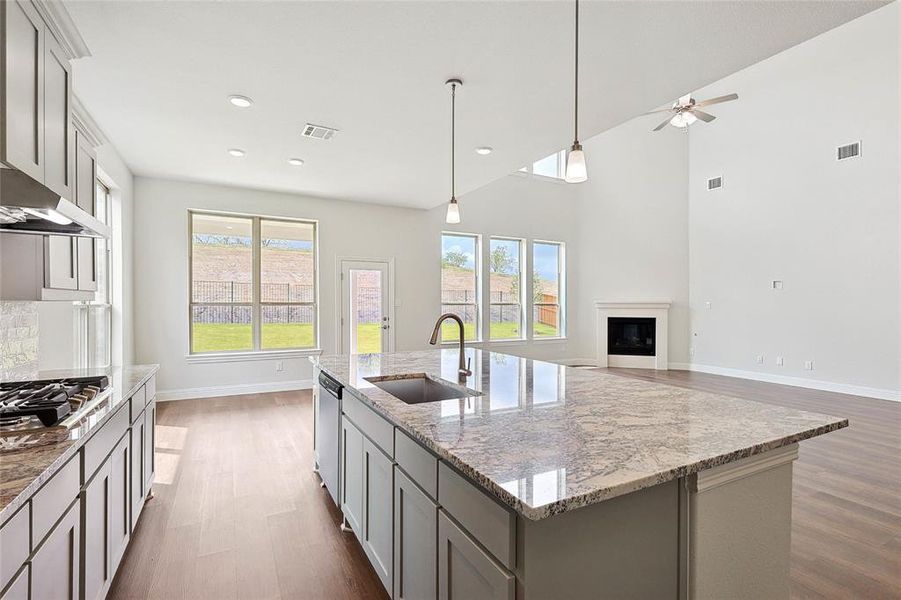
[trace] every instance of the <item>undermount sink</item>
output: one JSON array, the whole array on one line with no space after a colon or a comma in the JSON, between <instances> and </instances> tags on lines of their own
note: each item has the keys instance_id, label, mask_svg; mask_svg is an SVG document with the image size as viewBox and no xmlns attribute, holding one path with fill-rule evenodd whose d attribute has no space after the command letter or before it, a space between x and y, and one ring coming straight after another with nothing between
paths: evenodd
<instances>
[{"instance_id":1,"label":"undermount sink","mask_svg":"<svg viewBox=\"0 0 901 600\"><path fill-rule=\"evenodd\" d=\"M457 399L482 395L479 392L432 378L422 372L418 374L398 375L364 378L369 382L407 404L417 404L452 399Z\"/></svg>"}]
</instances>

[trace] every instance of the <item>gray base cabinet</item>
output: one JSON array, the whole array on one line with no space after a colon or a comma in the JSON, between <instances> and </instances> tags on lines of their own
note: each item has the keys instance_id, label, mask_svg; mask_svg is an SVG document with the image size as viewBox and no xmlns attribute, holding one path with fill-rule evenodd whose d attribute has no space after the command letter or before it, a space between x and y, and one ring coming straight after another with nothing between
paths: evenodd
<instances>
[{"instance_id":1,"label":"gray base cabinet","mask_svg":"<svg viewBox=\"0 0 901 600\"><path fill-rule=\"evenodd\" d=\"M78 600L80 587L80 533L81 511L80 502L76 501L68 510L54 529L37 550L31 559L32 579L31 600Z\"/></svg>"},{"instance_id":2,"label":"gray base cabinet","mask_svg":"<svg viewBox=\"0 0 901 600\"><path fill-rule=\"evenodd\" d=\"M476 598L483 600L513 600L515 592L515 577L486 552L462 529L453 522L443 510L438 510L438 596L440 600L468 600Z\"/></svg>"},{"instance_id":3,"label":"gray base cabinet","mask_svg":"<svg viewBox=\"0 0 901 600\"><path fill-rule=\"evenodd\" d=\"M438 507L423 491L408 478L400 468L395 467L394 490L394 599L399 600L434 600L437 596L437 523Z\"/></svg>"},{"instance_id":4,"label":"gray base cabinet","mask_svg":"<svg viewBox=\"0 0 901 600\"><path fill-rule=\"evenodd\" d=\"M142 410L132 425L130 432L130 452L131 470L129 476L131 483L130 498L131 506L130 515L132 532L136 526L143 507L145 496L144 464L145 430L145 414Z\"/></svg>"},{"instance_id":5,"label":"gray base cabinet","mask_svg":"<svg viewBox=\"0 0 901 600\"><path fill-rule=\"evenodd\" d=\"M149 496L154 482L155 472L155 434L156 412L156 401L152 400L147 405L144 412L144 435L143 462L144 492L145 496Z\"/></svg>"},{"instance_id":6,"label":"gray base cabinet","mask_svg":"<svg viewBox=\"0 0 901 600\"><path fill-rule=\"evenodd\" d=\"M130 437L127 433L118 443L110 458L110 503L109 518L110 572L115 573L120 563L130 539L130 498L129 494L130 480Z\"/></svg>"},{"instance_id":7,"label":"gray base cabinet","mask_svg":"<svg viewBox=\"0 0 901 600\"><path fill-rule=\"evenodd\" d=\"M364 498L362 546L365 552L388 593L392 595L393 581L393 461L368 439L364 437L363 442Z\"/></svg>"},{"instance_id":8,"label":"gray base cabinet","mask_svg":"<svg viewBox=\"0 0 901 600\"><path fill-rule=\"evenodd\" d=\"M82 506L84 513L84 530L82 550L82 557L84 568L82 575L83 600L103 600L110 579L109 556L108 552L109 546L110 474L110 459L106 460L82 492Z\"/></svg>"},{"instance_id":9,"label":"gray base cabinet","mask_svg":"<svg viewBox=\"0 0 901 600\"><path fill-rule=\"evenodd\" d=\"M363 477L363 437L359 430L347 419L342 419L341 450L342 472L341 493L341 508L345 518L356 535L362 542L363 536L362 524L364 484Z\"/></svg>"},{"instance_id":10,"label":"gray base cabinet","mask_svg":"<svg viewBox=\"0 0 901 600\"><path fill-rule=\"evenodd\" d=\"M0 600L29 600L29 566L25 565L6 591L0 596Z\"/></svg>"}]
</instances>

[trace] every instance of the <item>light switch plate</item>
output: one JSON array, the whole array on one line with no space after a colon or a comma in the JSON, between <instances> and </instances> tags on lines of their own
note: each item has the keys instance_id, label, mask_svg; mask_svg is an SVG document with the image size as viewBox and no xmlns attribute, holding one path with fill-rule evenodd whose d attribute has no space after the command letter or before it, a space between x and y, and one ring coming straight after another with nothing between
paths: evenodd
<instances>
[{"instance_id":1,"label":"light switch plate","mask_svg":"<svg viewBox=\"0 0 901 600\"><path fill-rule=\"evenodd\" d=\"M784 366L784 357L780 356L777 356L775 360L777 366Z\"/></svg>"}]
</instances>

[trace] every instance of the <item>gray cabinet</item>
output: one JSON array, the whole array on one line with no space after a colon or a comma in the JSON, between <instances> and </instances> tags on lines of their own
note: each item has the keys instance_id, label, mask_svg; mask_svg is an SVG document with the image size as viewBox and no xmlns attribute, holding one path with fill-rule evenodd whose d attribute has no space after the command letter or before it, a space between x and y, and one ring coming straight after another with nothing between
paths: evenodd
<instances>
[{"instance_id":1,"label":"gray cabinet","mask_svg":"<svg viewBox=\"0 0 901 600\"><path fill-rule=\"evenodd\" d=\"M49 535L37 549L31 560L32 577L31 600L78 600L80 585L80 519L80 502L76 501L69 509Z\"/></svg>"},{"instance_id":2,"label":"gray cabinet","mask_svg":"<svg viewBox=\"0 0 901 600\"><path fill-rule=\"evenodd\" d=\"M0 161L27 174L38 181L44 181L44 61L46 28L33 5L27 0L13 0L0 3L0 10L4 11L3 27L4 59L4 87L0 96L0 108L3 114L2 140L0 140Z\"/></svg>"},{"instance_id":3,"label":"gray cabinet","mask_svg":"<svg viewBox=\"0 0 901 600\"><path fill-rule=\"evenodd\" d=\"M144 438L143 459L144 495L150 496L155 474L155 434L156 412L156 403L154 399L145 407L144 414Z\"/></svg>"},{"instance_id":4,"label":"gray cabinet","mask_svg":"<svg viewBox=\"0 0 901 600\"><path fill-rule=\"evenodd\" d=\"M44 238L45 287L54 289L73 290L78 290L78 272L77 257L78 251L77 238L68 236L49 235Z\"/></svg>"},{"instance_id":5,"label":"gray cabinet","mask_svg":"<svg viewBox=\"0 0 901 600\"><path fill-rule=\"evenodd\" d=\"M0 600L29 600L29 566L25 565L10 585L8 589L0 596Z\"/></svg>"},{"instance_id":6,"label":"gray cabinet","mask_svg":"<svg viewBox=\"0 0 901 600\"><path fill-rule=\"evenodd\" d=\"M129 476L131 482L130 489L130 511L131 528L133 532L143 507L145 497L144 470L145 424L145 412L141 410L133 419L130 434L130 452L131 470Z\"/></svg>"},{"instance_id":7,"label":"gray cabinet","mask_svg":"<svg viewBox=\"0 0 901 600\"><path fill-rule=\"evenodd\" d=\"M341 508L346 520L358 538L362 540L362 520L364 496L363 465L363 437L359 430L346 418L342 418L341 443L342 479L340 487L341 491Z\"/></svg>"},{"instance_id":8,"label":"gray cabinet","mask_svg":"<svg viewBox=\"0 0 901 600\"><path fill-rule=\"evenodd\" d=\"M130 539L130 498L129 494L130 482L130 435L126 434L119 442L110 456L109 497L109 538L110 572L115 574Z\"/></svg>"},{"instance_id":9,"label":"gray cabinet","mask_svg":"<svg viewBox=\"0 0 901 600\"><path fill-rule=\"evenodd\" d=\"M394 599L399 600L435 600L437 593L437 521L438 507L419 487L412 482L400 468L395 467L394 490Z\"/></svg>"},{"instance_id":10,"label":"gray cabinet","mask_svg":"<svg viewBox=\"0 0 901 600\"><path fill-rule=\"evenodd\" d=\"M365 552L388 593L392 595L393 579L393 461L388 457L372 442L367 438L363 438L363 480L364 484L363 535L361 541Z\"/></svg>"},{"instance_id":11,"label":"gray cabinet","mask_svg":"<svg viewBox=\"0 0 901 600\"><path fill-rule=\"evenodd\" d=\"M84 529L82 539L82 570L83 600L102 600L112 577L109 558L109 523L111 503L111 462L108 458L85 487L82 493L82 504Z\"/></svg>"},{"instance_id":12,"label":"gray cabinet","mask_svg":"<svg viewBox=\"0 0 901 600\"><path fill-rule=\"evenodd\" d=\"M466 532L450 519L444 511L439 509L438 514L438 596L440 600L468 600L476 598L483 600L513 600L515 592L515 577L477 544Z\"/></svg>"},{"instance_id":13,"label":"gray cabinet","mask_svg":"<svg viewBox=\"0 0 901 600\"><path fill-rule=\"evenodd\" d=\"M45 38L44 71L44 185L64 198L71 200L74 195L74 129L71 116L72 79L71 66L60 45L52 35L46 34Z\"/></svg>"},{"instance_id":14,"label":"gray cabinet","mask_svg":"<svg viewBox=\"0 0 901 600\"><path fill-rule=\"evenodd\" d=\"M96 181L96 152L86 137L76 130L75 171L75 188L74 201L78 207L92 215L96 213L96 194L97 190Z\"/></svg>"}]
</instances>

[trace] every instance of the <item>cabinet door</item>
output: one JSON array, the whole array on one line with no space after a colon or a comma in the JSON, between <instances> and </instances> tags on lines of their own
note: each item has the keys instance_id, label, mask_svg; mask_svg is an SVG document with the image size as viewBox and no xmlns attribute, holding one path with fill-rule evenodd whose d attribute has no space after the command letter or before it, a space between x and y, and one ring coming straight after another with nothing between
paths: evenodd
<instances>
[{"instance_id":1,"label":"cabinet door","mask_svg":"<svg viewBox=\"0 0 901 600\"><path fill-rule=\"evenodd\" d=\"M120 441L112 452L110 459L110 491L109 500L110 504L109 515L110 571L115 574L130 539L129 503L130 469L130 437L127 433Z\"/></svg>"},{"instance_id":2,"label":"cabinet door","mask_svg":"<svg viewBox=\"0 0 901 600\"><path fill-rule=\"evenodd\" d=\"M71 97L72 91L71 66L61 48L52 35L45 35L44 51L44 184L50 189L70 201L74 199L74 130L71 117Z\"/></svg>"},{"instance_id":3,"label":"cabinet door","mask_svg":"<svg viewBox=\"0 0 901 600\"><path fill-rule=\"evenodd\" d=\"M111 500L111 460L107 459L84 489L82 493L82 509L84 513L84 528L82 549L84 600L101 600L104 596L112 576L109 559L110 523L109 516Z\"/></svg>"},{"instance_id":4,"label":"cabinet door","mask_svg":"<svg viewBox=\"0 0 901 600\"><path fill-rule=\"evenodd\" d=\"M130 493L131 511L130 509L131 530L134 531L143 506L145 493L144 480L144 440L145 436L144 429L145 414L143 411L132 425L130 447L131 468L130 477L131 482Z\"/></svg>"},{"instance_id":5,"label":"cabinet door","mask_svg":"<svg viewBox=\"0 0 901 600\"><path fill-rule=\"evenodd\" d=\"M20 572L0 598L0 600L29 600L29 566L25 565Z\"/></svg>"},{"instance_id":6,"label":"cabinet door","mask_svg":"<svg viewBox=\"0 0 901 600\"><path fill-rule=\"evenodd\" d=\"M44 102L44 62L45 26L31 3L26 0L13 0L0 3L0 10L4 11L4 26L5 62L2 66L5 74L5 84L0 101L4 119L3 138L0 142L0 160L43 183L44 177Z\"/></svg>"},{"instance_id":7,"label":"cabinet door","mask_svg":"<svg viewBox=\"0 0 901 600\"><path fill-rule=\"evenodd\" d=\"M363 436L348 419L342 417L341 478L341 507L344 515L358 539L362 539L363 481Z\"/></svg>"},{"instance_id":8,"label":"cabinet door","mask_svg":"<svg viewBox=\"0 0 901 600\"><path fill-rule=\"evenodd\" d=\"M361 541L365 551L390 597L393 589L393 462L375 445L368 438L363 438L364 497L363 524L363 537Z\"/></svg>"},{"instance_id":9,"label":"cabinet door","mask_svg":"<svg viewBox=\"0 0 901 600\"><path fill-rule=\"evenodd\" d=\"M77 237L50 235L45 237L45 280L44 284L47 288L74 290L78 288L76 259L77 255Z\"/></svg>"},{"instance_id":10,"label":"cabinet door","mask_svg":"<svg viewBox=\"0 0 901 600\"><path fill-rule=\"evenodd\" d=\"M92 215L95 215L96 199L96 154L93 148L84 136L76 132L75 171L75 188L74 201L78 207Z\"/></svg>"},{"instance_id":11,"label":"cabinet door","mask_svg":"<svg viewBox=\"0 0 901 600\"><path fill-rule=\"evenodd\" d=\"M95 242L94 238L79 237L76 238L77 260L77 289L83 291L97 291L97 286L95 248Z\"/></svg>"},{"instance_id":12,"label":"cabinet door","mask_svg":"<svg viewBox=\"0 0 901 600\"><path fill-rule=\"evenodd\" d=\"M145 407L144 446L143 464L144 472L144 490L145 496L149 495L154 481L155 471L155 434L156 412L156 402L153 401Z\"/></svg>"},{"instance_id":13,"label":"cabinet door","mask_svg":"<svg viewBox=\"0 0 901 600\"><path fill-rule=\"evenodd\" d=\"M32 579L31 600L78 600L80 585L80 502L76 501L48 536L31 559Z\"/></svg>"},{"instance_id":14,"label":"cabinet door","mask_svg":"<svg viewBox=\"0 0 901 600\"><path fill-rule=\"evenodd\" d=\"M443 511L438 510L438 595L440 600L469 600L475 598L482 600L513 600L515 591L515 578L499 563L477 545L466 532L456 525Z\"/></svg>"},{"instance_id":15,"label":"cabinet door","mask_svg":"<svg viewBox=\"0 0 901 600\"><path fill-rule=\"evenodd\" d=\"M435 600L437 593L437 505L397 467L395 467L394 498L394 596L395 600Z\"/></svg>"}]
</instances>

